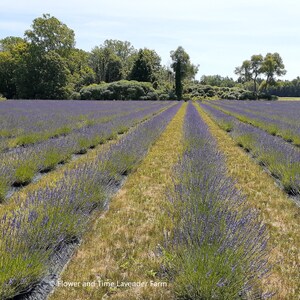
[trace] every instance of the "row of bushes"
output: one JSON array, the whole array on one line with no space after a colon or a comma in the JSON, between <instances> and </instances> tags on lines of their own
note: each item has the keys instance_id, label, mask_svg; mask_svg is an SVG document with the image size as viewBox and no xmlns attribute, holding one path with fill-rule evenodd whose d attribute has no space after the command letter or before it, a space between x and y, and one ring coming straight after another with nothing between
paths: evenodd
<instances>
[{"instance_id":1,"label":"row of bushes","mask_svg":"<svg viewBox=\"0 0 300 300\"><path fill-rule=\"evenodd\" d=\"M184 142L186 146L182 157L174 170L174 185L168 195L171 202L170 213L173 217L174 226L171 232L165 233L164 264L162 268L172 282L175 290L176 299L266 299L273 292L264 291L260 279L269 271L267 243L268 235L265 227L259 220L255 211L247 208L246 200L235 186L234 182L228 175L223 155L219 152L206 124L200 117L196 109L190 102L188 107L184 125Z\"/></svg>"},{"instance_id":2,"label":"row of bushes","mask_svg":"<svg viewBox=\"0 0 300 300\"><path fill-rule=\"evenodd\" d=\"M149 120L141 124L137 128L126 135L117 143L112 144L108 151L104 151L93 160L78 162L75 168L66 169L61 179L47 186L38 188L30 191L26 194L26 199L22 199L24 195L18 194L14 200L13 211L8 211L0 217L0 299L10 299L31 290L49 271L53 255L57 254L67 244L74 241L78 241L86 230L91 212L96 208L102 209L112 190L119 186L122 180L122 176L128 174L141 160L146 154L149 148L159 136L181 106L175 105L166 110Z\"/></svg>"},{"instance_id":3,"label":"row of bushes","mask_svg":"<svg viewBox=\"0 0 300 300\"><path fill-rule=\"evenodd\" d=\"M297 145L299 145L299 135L292 135L292 132L287 132L287 135L281 135L280 128L261 122L250 117L235 113L230 113L229 111L215 105L209 105L205 103L200 104L206 111L217 123L221 128L231 133L231 136L237 144L252 154L259 163L269 170L274 177L281 181L283 187L286 192L292 195L300 195L300 174L299 151L294 145L287 143L283 140L280 141L277 136L281 136L284 140L291 139Z\"/></svg>"},{"instance_id":4,"label":"row of bushes","mask_svg":"<svg viewBox=\"0 0 300 300\"><path fill-rule=\"evenodd\" d=\"M93 100L176 100L176 96L173 91L161 90L156 90L150 82L143 82L122 80L117 82L107 83L93 84L82 88L79 93L72 94L72 99ZM234 100L254 100L259 99L272 100L276 100L277 97L262 93L255 94L254 92L238 88L220 87L197 84L189 85L184 88L183 100L223 99Z\"/></svg>"},{"instance_id":5,"label":"row of bushes","mask_svg":"<svg viewBox=\"0 0 300 300\"><path fill-rule=\"evenodd\" d=\"M79 95L80 99L85 100L157 100L159 99L158 95L156 91L149 82L143 82L122 80L115 82L109 83L93 84L85 87L81 89Z\"/></svg>"},{"instance_id":6,"label":"row of bushes","mask_svg":"<svg viewBox=\"0 0 300 300\"><path fill-rule=\"evenodd\" d=\"M185 88L183 97L186 101L191 99L193 100L216 99L239 100L254 100L258 99L271 100L276 100L278 97L274 96L260 92L257 94L251 91L239 88L219 87L207 85L195 84Z\"/></svg>"}]
</instances>

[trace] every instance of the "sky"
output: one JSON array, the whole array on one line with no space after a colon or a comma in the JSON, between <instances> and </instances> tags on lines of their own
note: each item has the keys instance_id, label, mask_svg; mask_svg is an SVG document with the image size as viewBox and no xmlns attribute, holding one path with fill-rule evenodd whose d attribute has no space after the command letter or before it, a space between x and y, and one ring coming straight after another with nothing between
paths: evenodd
<instances>
[{"instance_id":1,"label":"sky","mask_svg":"<svg viewBox=\"0 0 300 300\"><path fill-rule=\"evenodd\" d=\"M182 46L189 55L192 63L200 65L197 80L203 75L220 75L235 78L234 69L255 54L263 54L278 52L281 56L286 67L287 73L282 79L290 80L300 76L300 0L207 0L105 0L51 0L47 1L35 0L0 0L0 39L9 36L18 36L23 37L25 30L30 29L33 20L45 13L49 13L75 31L76 47L88 51L97 46L101 45L107 39L127 40L137 49L146 47L154 50L161 56L163 65L171 64L170 51Z\"/></svg>"}]
</instances>

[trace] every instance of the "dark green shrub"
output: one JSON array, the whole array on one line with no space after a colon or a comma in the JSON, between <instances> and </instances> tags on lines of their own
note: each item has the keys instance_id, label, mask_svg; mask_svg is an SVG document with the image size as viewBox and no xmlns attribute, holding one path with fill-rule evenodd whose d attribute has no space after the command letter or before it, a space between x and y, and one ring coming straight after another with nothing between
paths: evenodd
<instances>
[{"instance_id":1,"label":"dark green shrub","mask_svg":"<svg viewBox=\"0 0 300 300\"><path fill-rule=\"evenodd\" d=\"M248 91L243 91L240 95L238 99L241 100L255 100L257 96L256 96L254 92Z\"/></svg>"},{"instance_id":2,"label":"dark green shrub","mask_svg":"<svg viewBox=\"0 0 300 300\"><path fill-rule=\"evenodd\" d=\"M149 82L143 82L122 80L117 82L107 83L102 83L98 85L92 85L82 88L80 92L81 98L85 100L89 99L94 100L157 100L158 96L155 90Z\"/></svg>"}]
</instances>

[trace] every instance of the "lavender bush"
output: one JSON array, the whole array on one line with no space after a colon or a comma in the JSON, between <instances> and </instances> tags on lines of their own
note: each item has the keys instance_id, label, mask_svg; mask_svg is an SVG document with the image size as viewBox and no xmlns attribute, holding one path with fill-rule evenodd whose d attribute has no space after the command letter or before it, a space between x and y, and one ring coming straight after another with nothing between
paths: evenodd
<instances>
[{"instance_id":1,"label":"lavender bush","mask_svg":"<svg viewBox=\"0 0 300 300\"><path fill-rule=\"evenodd\" d=\"M0 189L0 200L3 201L5 197L5 191L12 185L18 186L27 184L31 182L37 172L47 172L55 168L57 164L65 162L70 158L72 154L82 154L86 153L88 149L100 144L109 139L115 138L118 134L126 132L132 126L150 117L155 114L160 110L172 105L170 102L152 103L150 102L137 110L130 111L120 114L118 118L111 119L107 119L106 122L91 124L75 130L67 136L54 139L50 139L30 146L16 148L4 153L0 153L0 178L3 178Z\"/></svg>"},{"instance_id":2,"label":"lavender bush","mask_svg":"<svg viewBox=\"0 0 300 300\"><path fill-rule=\"evenodd\" d=\"M105 202L109 198L112 188L121 184L122 176L134 168L144 156L151 145L158 137L178 110L181 105L175 105L141 124L137 128L126 135L117 143L111 146L108 152L100 154L96 159L90 162L82 162L77 164L76 168L66 171L62 179L53 186L49 186L33 192L28 193L25 202L18 198L16 200L18 208L12 212L5 215L0 219L0 231L1 235L0 248L0 299L6 299L30 289L47 273L51 256L65 243L81 237L87 227L90 213L96 208L102 208Z\"/></svg>"},{"instance_id":3,"label":"lavender bush","mask_svg":"<svg viewBox=\"0 0 300 300\"><path fill-rule=\"evenodd\" d=\"M263 130L242 122L227 114L207 104L200 104L216 121L221 127L224 121L231 122L232 126L230 134L238 144L246 150L252 153L255 158L271 172L271 174L280 180L287 193L294 194L300 194L300 150L291 144L284 141L280 138L269 134Z\"/></svg>"},{"instance_id":4,"label":"lavender bush","mask_svg":"<svg viewBox=\"0 0 300 300\"><path fill-rule=\"evenodd\" d=\"M276 135L282 138L288 142L292 142L295 146L300 146L300 125L299 120L300 116L299 112L300 106L299 102L267 102L261 101L257 102L249 101L235 101L231 102L227 101L217 101L213 103L225 112L234 116L241 121L255 126L263 130L272 135Z\"/></svg>"},{"instance_id":5,"label":"lavender bush","mask_svg":"<svg viewBox=\"0 0 300 300\"><path fill-rule=\"evenodd\" d=\"M167 274L174 282L176 296L180 299L243 299L259 297L266 298L267 294L263 294L260 285L260 279L268 270L267 233L264 226L259 220L255 211L245 208L244 199L235 187L233 182L226 174L226 169L223 156L218 152L216 144L204 123L193 105L189 102L184 128L185 152L175 170L174 189L169 195L172 203L172 213L175 225L173 231L165 237L165 253Z\"/></svg>"}]
</instances>

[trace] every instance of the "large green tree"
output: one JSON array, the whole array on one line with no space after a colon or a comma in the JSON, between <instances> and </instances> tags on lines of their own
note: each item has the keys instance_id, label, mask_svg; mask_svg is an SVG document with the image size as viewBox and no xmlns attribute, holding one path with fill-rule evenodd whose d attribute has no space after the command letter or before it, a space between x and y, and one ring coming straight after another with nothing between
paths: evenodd
<instances>
[{"instance_id":1,"label":"large green tree","mask_svg":"<svg viewBox=\"0 0 300 300\"><path fill-rule=\"evenodd\" d=\"M9 51L2 51L4 52L0 52L0 93L7 98L12 98L16 95L16 90L15 85L13 79L15 67L15 63L14 59L12 55Z\"/></svg>"},{"instance_id":2,"label":"large green tree","mask_svg":"<svg viewBox=\"0 0 300 300\"><path fill-rule=\"evenodd\" d=\"M171 66L175 73L175 92L178 100L182 99L183 87L183 80L186 79L193 79L198 71L198 66L193 65L190 61L190 57L189 56L181 46L180 46L174 51L169 52L172 59L172 62Z\"/></svg>"},{"instance_id":3,"label":"large green tree","mask_svg":"<svg viewBox=\"0 0 300 300\"><path fill-rule=\"evenodd\" d=\"M235 74L239 75L242 82L246 82L252 80L254 85L254 93L257 94L257 81L259 77L260 74L262 74L262 67L264 60L263 56L261 54L257 55L252 55L250 60L245 60L240 67L236 67L235 72Z\"/></svg>"},{"instance_id":4,"label":"large green tree","mask_svg":"<svg viewBox=\"0 0 300 300\"><path fill-rule=\"evenodd\" d=\"M24 39L20 37L10 36L9 36L5 38L0 40L0 52L8 52L12 51L15 47L17 45L24 42Z\"/></svg>"},{"instance_id":5,"label":"large green tree","mask_svg":"<svg viewBox=\"0 0 300 300\"><path fill-rule=\"evenodd\" d=\"M153 82L157 79L157 75L161 66L161 59L157 53L153 50L152 50L145 48L139 50L137 57L133 65L131 72L129 76L129 79L138 81L147 82Z\"/></svg>"},{"instance_id":6,"label":"large green tree","mask_svg":"<svg viewBox=\"0 0 300 300\"><path fill-rule=\"evenodd\" d=\"M0 56L0 93L4 95L7 98L16 98L17 94L16 81L17 69L20 63L22 57L28 50L29 44L21 38L17 37L7 37L7 38L0 40L0 49L1 47Z\"/></svg>"},{"instance_id":7,"label":"large green tree","mask_svg":"<svg viewBox=\"0 0 300 300\"><path fill-rule=\"evenodd\" d=\"M16 88L18 97L25 98L32 98L55 99L68 97L67 93L68 87L74 74L71 69L73 65L70 63L74 57L75 36L73 30L56 18L45 13L42 17L34 19L30 30L25 30L25 38L29 45L26 53L21 56L15 77Z\"/></svg>"},{"instance_id":8,"label":"large green tree","mask_svg":"<svg viewBox=\"0 0 300 300\"><path fill-rule=\"evenodd\" d=\"M100 47L96 46L98 47L93 48L90 55L90 67L94 70L97 83L104 82L111 82L120 80L122 77L122 63L120 58L109 48L101 46Z\"/></svg>"},{"instance_id":9,"label":"large green tree","mask_svg":"<svg viewBox=\"0 0 300 300\"><path fill-rule=\"evenodd\" d=\"M57 51L60 55L64 56L68 54L70 49L75 48L75 35L73 30L56 18L47 14L43 14L43 17L41 17L34 19L30 30L25 30L25 37L27 41L45 51Z\"/></svg>"},{"instance_id":10,"label":"large green tree","mask_svg":"<svg viewBox=\"0 0 300 300\"><path fill-rule=\"evenodd\" d=\"M265 74L266 78L266 86L269 86L274 84L276 79L275 76L279 76L278 77L282 76L286 74L285 66L281 57L278 53L267 53L267 54L264 59L262 66L262 72Z\"/></svg>"},{"instance_id":11,"label":"large green tree","mask_svg":"<svg viewBox=\"0 0 300 300\"><path fill-rule=\"evenodd\" d=\"M66 61L67 67L70 73L68 89L70 90L70 94L73 91L79 92L79 91L83 86L91 84L95 82L95 73L89 64L89 53L83 50L77 49L72 49L68 56L68 58Z\"/></svg>"},{"instance_id":12,"label":"large green tree","mask_svg":"<svg viewBox=\"0 0 300 300\"><path fill-rule=\"evenodd\" d=\"M126 79L131 71L132 67L137 55L137 50L133 47L129 41L125 41L109 39L105 40L102 47L105 48L109 49L120 59L119 61L121 64L121 73L122 79Z\"/></svg>"},{"instance_id":13,"label":"large green tree","mask_svg":"<svg viewBox=\"0 0 300 300\"><path fill-rule=\"evenodd\" d=\"M259 88L261 89L265 89L272 85L276 84L275 76L281 76L287 73L282 59L278 53L268 53L264 58L261 54L257 55L252 55L250 60L245 60L241 66L235 68L235 74L239 75L239 81L245 84L250 83L248 82L253 81L253 89L255 94L257 94L257 83L262 82ZM263 81L260 77L260 75L265 75L266 80Z\"/></svg>"},{"instance_id":14,"label":"large green tree","mask_svg":"<svg viewBox=\"0 0 300 300\"><path fill-rule=\"evenodd\" d=\"M78 86L91 83L89 79L92 71L84 60L84 55L80 51L76 53L74 46L75 45L74 32L56 18L46 14L41 17L34 19L30 30L25 31L25 39L17 37L8 37L0 40L0 92L8 98L33 98L54 99L68 97L67 92L79 88Z\"/></svg>"},{"instance_id":15,"label":"large green tree","mask_svg":"<svg viewBox=\"0 0 300 300\"><path fill-rule=\"evenodd\" d=\"M30 45L26 53L23 54L20 59L16 70L15 79L17 94L19 98L48 99L64 99L67 97L66 90L68 83L70 73L67 67L66 60L61 57L56 51L41 52L40 49Z\"/></svg>"}]
</instances>

